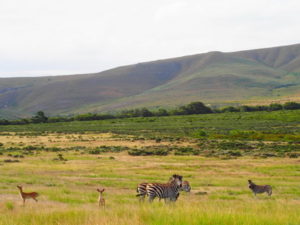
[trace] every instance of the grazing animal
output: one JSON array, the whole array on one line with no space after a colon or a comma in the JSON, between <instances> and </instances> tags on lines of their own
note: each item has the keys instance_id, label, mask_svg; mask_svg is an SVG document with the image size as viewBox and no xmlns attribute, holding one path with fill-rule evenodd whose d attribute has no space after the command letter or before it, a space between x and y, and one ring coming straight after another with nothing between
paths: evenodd
<instances>
[{"instance_id":1,"label":"grazing animal","mask_svg":"<svg viewBox=\"0 0 300 225\"><path fill-rule=\"evenodd\" d=\"M272 194L272 187L269 185L257 185L250 180L248 180L249 186L250 190L251 189L255 196L256 196L257 193L263 193L265 192L269 195L267 196L271 196Z\"/></svg>"},{"instance_id":2,"label":"grazing animal","mask_svg":"<svg viewBox=\"0 0 300 225\"><path fill-rule=\"evenodd\" d=\"M165 184L157 183L148 183L146 187L146 190L149 202L152 202L156 196L157 198L164 199L166 203L167 201L167 200L175 202L177 200L179 192L182 186L182 176L174 174L172 177L171 182Z\"/></svg>"},{"instance_id":3,"label":"grazing animal","mask_svg":"<svg viewBox=\"0 0 300 225\"><path fill-rule=\"evenodd\" d=\"M28 193L23 192L23 187L20 185L18 185L17 188L19 189L21 197L22 197L23 201L23 205L25 205L25 203L26 199L30 199L30 198L36 201L36 202L39 200L35 199L40 195L36 192L32 192Z\"/></svg>"},{"instance_id":4,"label":"grazing animal","mask_svg":"<svg viewBox=\"0 0 300 225\"><path fill-rule=\"evenodd\" d=\"M144 201L146 194L147 194L146 187L148 183L140 183L139 185L138 183L137 189L137 193L139 193L135 196L139 197L139 201Z\"/></svg>"},{"instance_id":5,"label":"grazing animal","mask_svg":"<svg viewBox=\"0 0 300 225\"><path fill-rule=\"evenodd\" d=\"M181 189L182 191L189 192L191 191L191 187L188 181L183 181Z\"/></svg>"},{"instance_id":6,"label":"grazing animal","mask_svg":"<svg viewBox=\"0 0 300 225\"><path fill-rule=\"evenodd\" d=\"M145 198L147 194L146 187L148 183L140 183L139 185L138 183L137 189L137 193L139 193L135 196L140 197L139 199L140 201L144 201ZM180 190L181 191L190 192L191 188L191 187L188 181L184 181L182 182L182 186ZM173 181L171 180L175 180L174 179L173 175L171 178L170 176L169 183ZM178 192L178 196L177 198L179 197L179 193ZM161 200L160 198L159 200Z\"/></svg>"},{"instance_id":7,"label":"grazing animal","mask_svg":"<svg viewBox=\"0 0 300 225\"><path fill-rule=\"evenodd\" d=\"M191 191L191 187L188 181L183 181L182 186L180 189L180 191L190 192ZM179 192L176 197L176 201L177 200L180 194Z\"/></svg>"},{"instance_id":8,"label":"grazing animal","mask_svg":"<svg viewBox=\"0 0 300 225\"><path fill-rule=\"evenodd\" d=\"M97 189L98 193L99 191L99 198L98 200L99 208L100 206L105 207L105 199L103 197L103 192L106 190L104 188L100 190L101 189Z\"/></svg>"}]
</instances>

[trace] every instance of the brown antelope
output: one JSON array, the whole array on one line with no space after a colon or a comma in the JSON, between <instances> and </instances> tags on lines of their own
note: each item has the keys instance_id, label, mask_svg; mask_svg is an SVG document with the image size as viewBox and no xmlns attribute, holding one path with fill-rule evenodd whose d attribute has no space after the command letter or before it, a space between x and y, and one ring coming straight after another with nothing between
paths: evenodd
<instances>
[{"instance_id":1,"label":"brown antelope","mask_svg":"<svg viewBox=\"0 0 300 225\"><path fill-rule=\"evenodd\" d=\"M272 194L272 187L269 185L257 185L250 180L248 180L249 186L250 190L251 189L255 196L256 196L257 193L262 193L266 192L270 197Z\"/></svg>"},{"instance_id":2,"label":"brown antelope","mask_svg":"<svg viewBox=\"0 0 300 225\"><path fill-rule=\"evenodd\" d=\"M30 199L30 198L36 201L36 202L39 200L35 199L40 195L36 192L32 192L28 193L23 192L22 186L18 185L17 188L19 189L21 197L22 197L23 201L23 205L25 205L25 201L26 199Z\"/></svg>"},{"instance_id":3,"label":"brown antelope","mask_svg":"<svg viewBox=\"0 0 300 225\"><path fill-rule=\"evenodd\" d=\"M99 193L99 201L98 199L99 207L101 207L99 206L105 207L105 199L103 197L103 192L105 191L104 187L102 190L98 189L97 190Z\"/></svg>"}]
</instances>

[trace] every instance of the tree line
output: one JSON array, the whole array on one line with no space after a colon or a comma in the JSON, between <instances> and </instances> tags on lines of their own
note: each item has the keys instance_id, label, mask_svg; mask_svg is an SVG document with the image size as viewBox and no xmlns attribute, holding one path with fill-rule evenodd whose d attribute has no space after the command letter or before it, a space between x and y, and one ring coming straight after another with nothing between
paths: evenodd
<instances>
[{"instance_id":1,"label":"tree line","mask_svg":"<svg viewBox=\"0 0 300 225\"><path fill-rule=\"evenodd\" d=\"M58 122L81 121L101 120L122 118L145 117L164 116L181 115L204 114L216 113L235 112L247 112L266 111L289 110L295 110L300 109L300 103L292 102L287 102L283 104L273 103L269 105L253 106L241 105L243 106L229 106L221 108L212 108L207 106L201 102L191 102L189 104L172 109L168 110L163 108L156 110L152 110L152 111L145 107L136 109L124 110L114 114L108 114L88 113L65 117L47 117L43 111L37 112L33 117L29 118L25 118L16 120L12 120L0 119L0 125L17 125L35 123L51 123Z\"/></svg>"}]
</instances>

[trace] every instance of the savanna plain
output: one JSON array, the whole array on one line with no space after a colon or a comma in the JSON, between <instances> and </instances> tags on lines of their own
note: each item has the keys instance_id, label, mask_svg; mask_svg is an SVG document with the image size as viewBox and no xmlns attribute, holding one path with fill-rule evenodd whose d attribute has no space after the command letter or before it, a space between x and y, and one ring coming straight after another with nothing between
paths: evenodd
<instances>
[{"instance_id":1,"label":"savanna plain","mask_svg":"<svg viewBox=\"0 0 300 225\"><path fill-rule=\"evenodd\" d=\"M0 225L33 225L49 224L69 225L140 224L167 225L219 224L233 225L237 224L300 225L300 148L299 144L300 130L300 111L282 111L278 112L242 113L228 113L213 115L174 116L166 117L136 118L99 121L36 124L0 127ZM156 199L153 203L140 202L136 195L136 184L143 182L157 182L166 183L172 174L181 174L184 180L189 181L192 188L190 193L182 192L175 203L166 204ZM270 184L273 188L273 195L259 194L255 198L247 184L248 178L259 184ZM39 192L38 203L29 198L24 206L16 185L23 185L25 192ZM98 207L98 195L97 188L105 188L104 196L106 203L105 207Z\"/></svg>"}]
</instances>

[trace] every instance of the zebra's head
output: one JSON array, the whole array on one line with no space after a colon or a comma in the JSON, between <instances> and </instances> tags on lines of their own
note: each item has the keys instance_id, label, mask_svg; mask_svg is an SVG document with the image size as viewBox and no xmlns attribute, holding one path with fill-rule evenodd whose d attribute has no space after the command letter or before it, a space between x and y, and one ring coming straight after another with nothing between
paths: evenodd
<instances>
[{"instance_id":1,"label":"zebra's head","mask_svg":"<svg viewBox=\"0 0 300 225\"><path fill-rule=\"evenodd\" d=\"M182 176L175 174L174 175L173 174L171 178L170 176L169 182L172 183L174 182L177 186L182 187Z\"/></svg>"},{"instance_id":2,"label":"zebra's head","mask_svg":"<svg viewBox=\"0 0 300 225\"><path fill-rule=\"evenodd\" d=\"M183 181L181 189L182 190L186 192L190 192L191 191L191 187L188 181Z\"/></svg>"},{"instance_id":3,"label":"zebra's head","mask_svg":"<svg viewBox=\"0 0 300 225\"><path fill-rule=\"evenodd\" d=\"M251 181L253 180L248 180L250 190L251 189L252 189L254 185L255 187L255 184Z\"/></svg>"}]
</instances>

